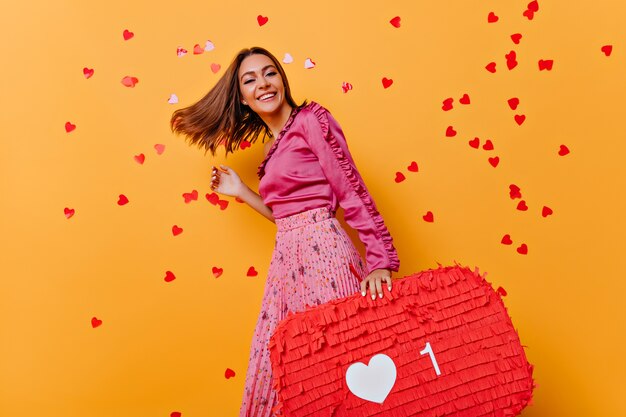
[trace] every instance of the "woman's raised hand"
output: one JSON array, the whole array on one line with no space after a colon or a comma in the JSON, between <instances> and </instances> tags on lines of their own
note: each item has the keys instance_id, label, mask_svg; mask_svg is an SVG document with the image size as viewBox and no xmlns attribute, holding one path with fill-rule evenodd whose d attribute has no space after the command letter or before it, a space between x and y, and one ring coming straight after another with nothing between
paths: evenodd
<instances>
[{"instance_id":1,"label":"woman's raised hand","mask_svg":"<svg viewBox=\"0 0 626 417\"><path fill-rule=\"evenodd\" d=\"M229 167L228 166L220 165L220 170L214 166L212 170L211 189L222 194L236 197L240 195L245 185L241 180L236 172Z\"/></svg>"}]
</instances>

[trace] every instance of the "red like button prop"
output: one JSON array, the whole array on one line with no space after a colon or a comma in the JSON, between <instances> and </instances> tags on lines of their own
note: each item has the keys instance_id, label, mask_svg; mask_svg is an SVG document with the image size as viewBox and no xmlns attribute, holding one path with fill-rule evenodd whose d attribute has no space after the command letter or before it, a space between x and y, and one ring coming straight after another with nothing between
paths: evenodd
<instances>
[{"instance_id":1,"label":"red like button prop","mask_svg":"<svg viewBox=\"0 0 626 417\"><path fill-rule=\"evenodd\" d=\"M274 378L274 387L278 393L280 413L285 416L375 416L379 417L432 416L515 416L531 401L533 387L532 370L501 298L479 273L457 265L423 271L394 281L391 294L385 290L385 298L373 300L358 294L317 306L295 314L291 313L281 322L272 336L269 345Z\"/></svg>"}]
</instances>

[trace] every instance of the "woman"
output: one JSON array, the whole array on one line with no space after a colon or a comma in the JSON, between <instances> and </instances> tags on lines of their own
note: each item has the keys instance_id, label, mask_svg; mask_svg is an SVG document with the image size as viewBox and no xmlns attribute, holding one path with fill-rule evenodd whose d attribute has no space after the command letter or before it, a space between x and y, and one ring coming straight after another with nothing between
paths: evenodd
<instances>
[{"instance_id":1,"label":"woman","mask_svg":"<svg viewBox=\"0 0 626 417\"><path fill-rule=\"evenodd\" d=\"M260 196L243 183L235 171L227 166L213 167L211 188L221 194L238 197L277 225L277 233L259 316L252 341L240 416L272 416L277 400L272 384L272 375L267 344L278 323L290 312L295 312L336 299L352 295L360 289L362 296L383 297L383 281L391 291L391 271L398 272L399 262L393 241L353 161L340 126L326 109L314 101L297 105L291 96L289 85L281 64L271 53L259 47L241 50L216 85L199 101L189 107L175 111L171 119L172 131L184 134L200 147L204 147L214 155L217 147L224 144L227 153L239 147L243 140L254 142L261 132L272 137L265 145L265 157L258 169ZM366 248L366 265L335 216L338 206L344 208L344 220L357 231Z\"/></svg>"}]
</instances>

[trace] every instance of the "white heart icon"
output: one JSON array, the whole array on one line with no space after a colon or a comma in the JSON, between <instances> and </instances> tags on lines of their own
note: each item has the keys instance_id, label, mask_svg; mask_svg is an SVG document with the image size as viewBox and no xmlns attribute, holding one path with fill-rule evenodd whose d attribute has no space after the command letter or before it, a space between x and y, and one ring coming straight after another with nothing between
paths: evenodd
<instances>
[{"instance_id":1,"label":"white heart icon","mask_svg":"<svg viewBox=\"0 0 626 417\"><path fill-rule=\"evenodd\" d=\"M396 368L395 364L391 358L384 354L377 354L371 358L368 365L358 362L350 365L346 372L346 382L350 391L356 396L365 400L382 404L390 392L394 385L396 380Z\"/></svg>"},{"instance_id":2,"label":"white heart icon","mask_svg":"<svg viewBox=\"0 0 626 417\"><path fill-rule=\"evenodd\" d=\"M293 62L293 58L289 53L285 53L285 55L283 59L283 62L286 64L292 63Z\"/></svg>"}]
</instances>

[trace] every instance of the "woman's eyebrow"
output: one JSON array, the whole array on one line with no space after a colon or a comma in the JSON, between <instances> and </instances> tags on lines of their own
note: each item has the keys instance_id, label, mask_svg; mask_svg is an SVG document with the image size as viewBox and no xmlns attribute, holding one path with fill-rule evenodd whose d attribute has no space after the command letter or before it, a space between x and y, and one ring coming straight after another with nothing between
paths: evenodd
<instances>
[{"instance_id":1,"label":"woman's eyebrow","mask_svg":"<svg viewBox=\"0 0 626 417\"><path fill-rule=\"evenodd\" d=\"M271 64L270 64L268 65L267 65L261 69L261 72L265 71L266 69L270 67L274 67L275 69L275 66ZM241 78L246 75L249 74L254 74L254 71L249 71L243 74L242 74Z\"/></svg>"}]
</instances>

